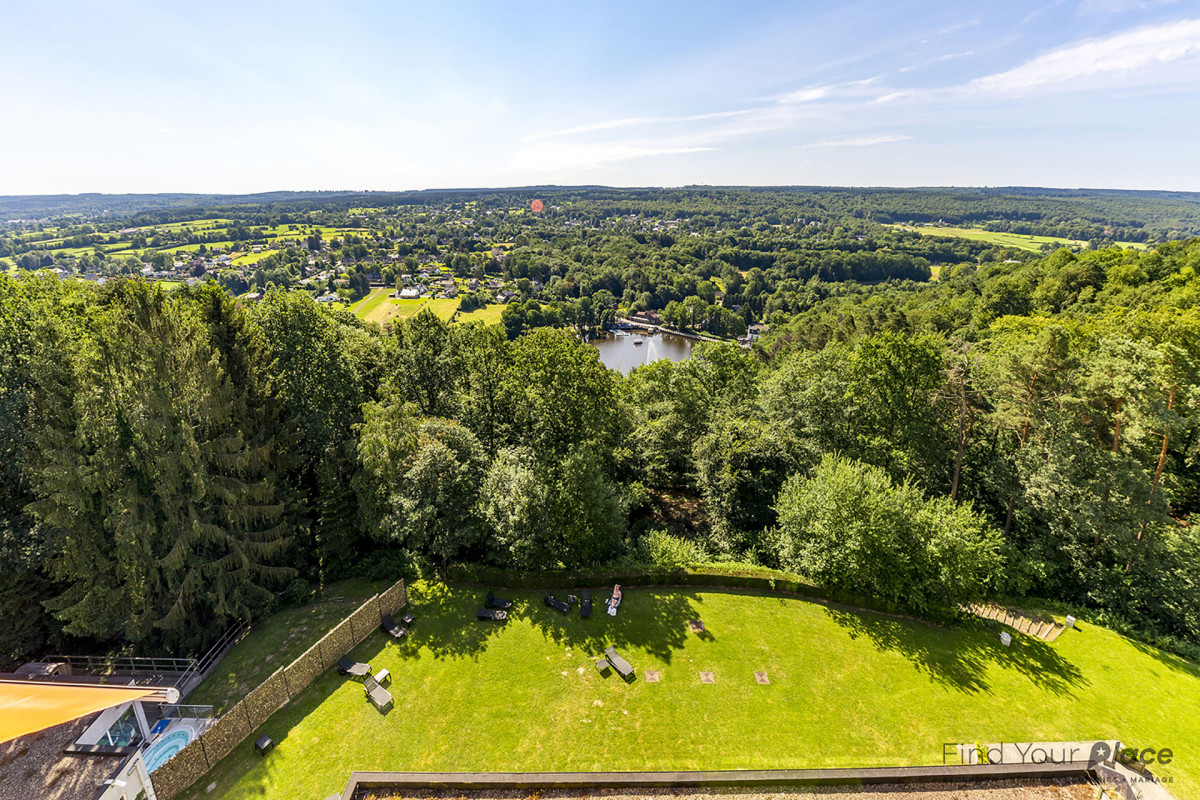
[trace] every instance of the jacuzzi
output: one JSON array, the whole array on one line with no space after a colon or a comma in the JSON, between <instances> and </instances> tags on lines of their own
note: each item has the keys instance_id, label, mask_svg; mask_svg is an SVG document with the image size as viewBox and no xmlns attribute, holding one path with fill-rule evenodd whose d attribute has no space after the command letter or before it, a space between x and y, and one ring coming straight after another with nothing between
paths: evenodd
<instances>
[{"instance_id":1,"label":"jacuzzi","mask_svg":"<svg viewBox=\"0 0 1200 800\"><path fill-rule=\"evenodd\" d=\"M147 771L152 773L200 734L195 724L201 720L178 719L172 722L154 741L143 753L143 758Z\"/></svg>"}]
</instances>

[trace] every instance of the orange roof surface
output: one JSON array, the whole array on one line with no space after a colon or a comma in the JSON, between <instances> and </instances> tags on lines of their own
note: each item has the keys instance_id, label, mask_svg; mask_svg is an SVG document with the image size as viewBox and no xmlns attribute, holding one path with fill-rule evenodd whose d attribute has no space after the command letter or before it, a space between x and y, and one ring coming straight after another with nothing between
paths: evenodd
<instances>
[{"instance_id":1,"label":"orange roof surface","mask_svg":"<svg viewBox=\"0 0 1200 800\"><path fill-rule=\"evenodd\" d=\"M60 684L25 681L0 681L0 742L6 741L51 727L124 703L154 694L160 690L152 687L130 687L86 685L65 683Z\"/></svg>"}]
</instances>

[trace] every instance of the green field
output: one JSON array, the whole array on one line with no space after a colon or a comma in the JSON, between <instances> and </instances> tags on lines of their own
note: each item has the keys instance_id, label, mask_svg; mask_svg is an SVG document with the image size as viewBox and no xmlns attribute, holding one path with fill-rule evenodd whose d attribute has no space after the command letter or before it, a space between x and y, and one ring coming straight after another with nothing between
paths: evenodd
<instances>
[{"instance_id":1,"label":"green field","mask_svg":"<svg viewBox=\"0 0 1200 800\"><path fill-rule=\"evenodd\" d=\"M231 262L233 266L243 266L252 265L268 257L273 251L265 249L259 253L248 252L234 258Z\"/></svg>"},{"instance_id":2,"label":"green field","mask_svg":"<svg viewBox=\"0 0 1200 800\"><path fill-rule=\"evenodd\" d=\"M499 324L505 304L490 304L484 308L464 314L459 314L455 322L481 322L487 324Z\"/></svg>"},{"instance_id":3,"label":"green field","mask_svg":"<svg viewBox=\"0 0 1200 800\"><path fill-rule=\"evenodd\" d=\"M388 287L381 287L373 290L367 297L352 305L350 309L361 319L382 324L389 321L407 319L426 307L443 320L450 320L458 309L459 299L432 299L428 298L410 299L394 299L389 296L393 290Z\"/></svg>"},{"instance_id":4,"label":"green field","mask_svg":"<svg viewBox=\"0 0 1200 800\"><path fill-rule=\"evenodd\" d=\"M1087 242L1053 237L1025 235L1012 233L988 231L976 228L934 226L924 225L916 227L901 225L889 225L889 227L918 232L922 235L963 238L999 246L1012 247L1040 253L1043 243L1058 247L1086 247ZM1142 250L1148 249L1148 245L1131 242L1117 242L1120 247Z\"/></svg>"},{"instance_id":5,"label":"green field","mask_svg":"<svg viewBox=\"0 0 1200 800\"><path fill-rule=\"evenodd\" d=\"M1174 779L1170 789L1180 800L1200 799L1200 722L1194 712L1200 692L1200 668L1092 625L1065 632L1053 645L1015 632L1011 649L1000 646L997 626L947 629L907 619L819 604L802 599L732 590L629 589L616 619L604 614L600 589L591 620L546 609L538 592L511 593L517 605L504 625L475 621L483 589L413 584L410 609L418 620L409 637L399 642L374 631L351 655L391 672L394 708L382 714L366 700L361 684L329 671L256 731L188 793L189 799L320 798L343 788L351 770L467 771L693 769L883 766L941 763L944 742L1047 741L1117 738L1130 745L1173 748L1176 760L1160 772ZM598 672L594 665L606 645L615 645L638 672L632 684ZM253 740L264 732L278 744L264 759L254 752ZM689 631L690 619L703 620L704 634ZM661 682L646 681L647 669L660 670ZM715 684L701 683L700 671L713 672ZM757 684L755 671L767 672L769 685Z\"/></svg>"}]
</instances>

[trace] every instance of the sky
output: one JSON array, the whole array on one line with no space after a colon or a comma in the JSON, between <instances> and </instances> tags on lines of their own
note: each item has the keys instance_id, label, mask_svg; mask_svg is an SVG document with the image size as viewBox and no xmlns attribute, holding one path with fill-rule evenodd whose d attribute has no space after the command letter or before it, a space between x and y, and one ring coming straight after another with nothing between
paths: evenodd
<instances>
[{"instance_id":1,"label":"sky","mask_svg":"<svg viewBox=\"0 0 1200 800\"><path fill-rule=\"evenodd\" d=\"M930 2L843 0L836 2L577 2L350 0L327 3L211 0L207 2L5 0L0 19L0 194L167 192L235 193L280 190L386 190L555 184L629 186L731 185L968 186L1017 185L1200 191L1200 0L1094 0Z\"/></svg>"}]
</instances>

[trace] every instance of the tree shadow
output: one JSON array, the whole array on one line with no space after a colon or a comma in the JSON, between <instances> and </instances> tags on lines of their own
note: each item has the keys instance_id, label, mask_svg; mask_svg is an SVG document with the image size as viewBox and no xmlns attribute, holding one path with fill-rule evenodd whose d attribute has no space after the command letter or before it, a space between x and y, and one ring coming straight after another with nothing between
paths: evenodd
<instances>
[{"instance_id":1,"label":"tree shadow","mask_svg":"<svg viewBox=\"0 0 1200 800\"><path fill-rule=\"evenodd\" d=\"M1200 678L1200 666L1179 656L1144 643L1126 637L1127 641L1138 651L1152 658L1172 670L1186 674L1196 678ZM1063 632L1064 636L1073 632L1070 628Z\"/></svg>"},{"instance_id":2,"label":"tree shadow","mask_svg":"<svg viewBox=\"0 0 1200 800\"><path fill-rule=\"evenodd\" d=\"M915 620L838 607L826 606L827 615L853 638L867 637L878 651L899 653L937 683L965 693L978 693L990 690L991 686L987 678L988 670L996 667L1015 670L1046 691L1062 696L1073 696L1075 687L1085 686L1089 683L1076 666L1064 658L1045 642L993 623L989 625L966 623L950 628L943 628ZM999 636L1001 630L1012 634L1011 647L1002 646Z\"/></svg>"}]
</instances>

